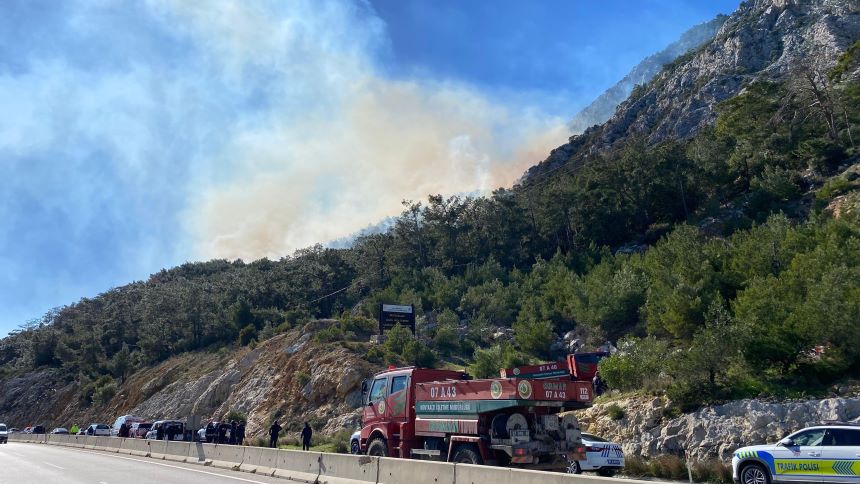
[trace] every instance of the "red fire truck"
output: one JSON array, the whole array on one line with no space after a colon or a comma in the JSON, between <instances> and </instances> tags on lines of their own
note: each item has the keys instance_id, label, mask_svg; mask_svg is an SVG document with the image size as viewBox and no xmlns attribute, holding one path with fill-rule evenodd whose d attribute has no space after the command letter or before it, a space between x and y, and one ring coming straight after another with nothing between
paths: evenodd
<instances>
[{"instance_id":1,"label":"red fire truck","mask_svg":"<svg viewBox=\"0 0 860 484\"><path fill-rule=\"evenodd\" d=\"M407 367L388 369L363 385L364 397L363 426L360 433L360 452L375 456L385 456L504 466L511 465L542 469L565 469L572 461L585 459L578 421L570 414L559 417L559 412L588 406L593 398L591 381L578 381L568 373L557 377L473 379L465 372Z\"/></svg>"}]
</instances>

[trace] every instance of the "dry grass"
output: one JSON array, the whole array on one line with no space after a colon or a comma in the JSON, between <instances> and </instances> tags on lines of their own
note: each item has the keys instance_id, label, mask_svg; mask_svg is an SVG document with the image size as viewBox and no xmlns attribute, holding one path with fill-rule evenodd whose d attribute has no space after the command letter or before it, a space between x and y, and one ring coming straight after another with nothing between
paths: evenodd
<instances>
[{"instance_id":1,"label":"dry grass","mask_svg":"<svg viewBox=\"0 0 860 484\"><path fill-rule=\"evenodd\" d=\"M630 456L625 459L625 474L632 477L650 477L685 481L689 478L685 461L676 455L664 455L651 459L645 459L640 457ZM732 482L731 467L718 460L710 460L692 464L692 473L694 482L706 482L716 484L727 484Z\"/></svg>"}]
</instances>

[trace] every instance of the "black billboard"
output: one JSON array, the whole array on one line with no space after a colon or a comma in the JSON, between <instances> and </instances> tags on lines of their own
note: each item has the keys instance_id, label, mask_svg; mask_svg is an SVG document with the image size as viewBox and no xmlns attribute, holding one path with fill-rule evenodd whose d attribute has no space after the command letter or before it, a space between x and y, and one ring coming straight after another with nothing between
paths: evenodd
<instances>
[{"instance_id":1,"label":"black billboard","mask_svg":"<svg viewBox=\"0 0 860 484\"><path fill-rule=\"evenodd\" d=\"M384 334L385 331L391 329L398 324L405 328L410 329L415 335L415 315L414 306L410 305L403 305L381 304L379 316L380 334Z\"/></svg>"}]
</instances>

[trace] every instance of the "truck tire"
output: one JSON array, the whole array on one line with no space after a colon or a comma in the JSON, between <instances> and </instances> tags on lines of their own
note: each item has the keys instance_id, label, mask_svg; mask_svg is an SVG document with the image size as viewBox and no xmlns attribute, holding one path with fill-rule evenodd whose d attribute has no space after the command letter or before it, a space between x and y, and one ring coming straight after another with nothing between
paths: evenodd
<instances>
[{"instance_id":1,"label":"truck tire","mask_svg":"<svg viewBox=\"0 0 860 484\"><path fill-rule=\"evenodd\" d=\"M369 441L367 448L367 455L369 456L388 457L388 449L386 440L382 437L374 437Z\"/></svg>"},{"instance_id":2,"label":"truck tire","mask_svg":"<svg viewBox=\"0 0 860 484\"><path fill-rule=\"evenodd\" d=\"M455 463L459 463L480 465L484 464L477 447L472 444L461 444L456 447L451 461Z\"/></svg>"}]
</instances>

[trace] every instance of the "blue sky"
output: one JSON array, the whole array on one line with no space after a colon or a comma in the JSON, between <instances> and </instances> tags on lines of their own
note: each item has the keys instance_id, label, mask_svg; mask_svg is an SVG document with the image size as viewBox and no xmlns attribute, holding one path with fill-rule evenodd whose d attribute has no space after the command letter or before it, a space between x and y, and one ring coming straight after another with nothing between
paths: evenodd
<instances>
[{"instance_id":1,"label":"blue sky","mask_svg":"<svg viewBox=\"0 0 860 484\"><path fill-rule=\"evenodd\" d=\"M231 1L9 0L0 3L0 267L0 335L56 306L66 305L190 259L279 257L315 242L340 238L399 211L401 199L421 199L428 194L487 190L510 183L568 136L564 122L627 72L638 61L676 39L686 28L735 9L737 0L542 1L362 0Z\"/></svg>"}]
</instances>

